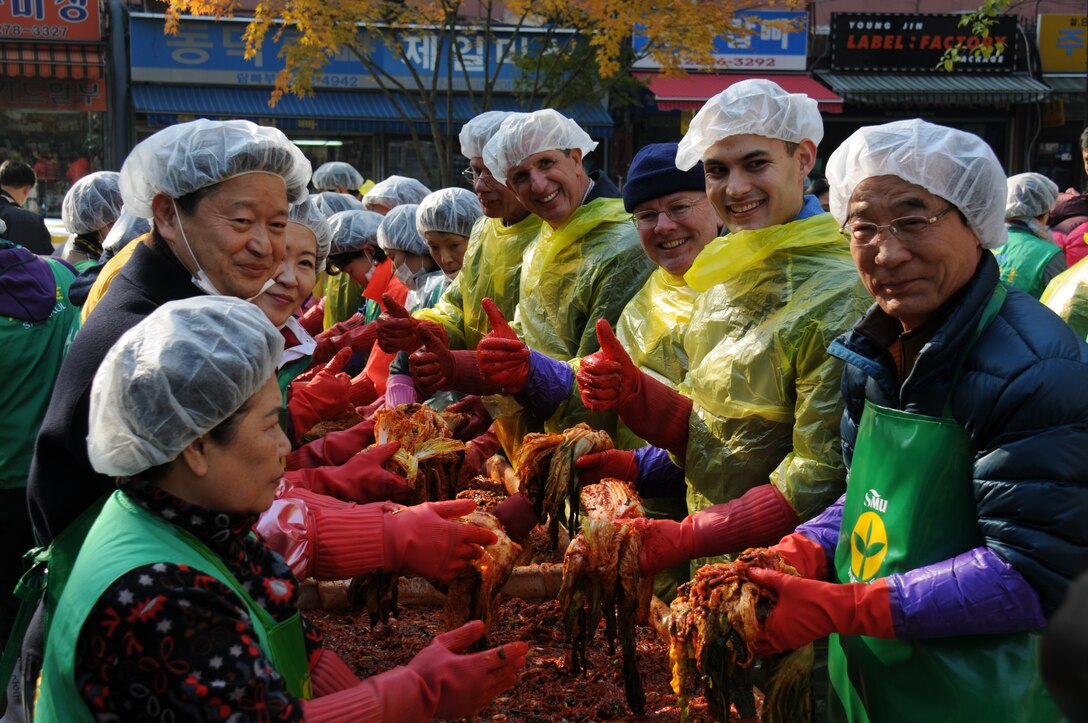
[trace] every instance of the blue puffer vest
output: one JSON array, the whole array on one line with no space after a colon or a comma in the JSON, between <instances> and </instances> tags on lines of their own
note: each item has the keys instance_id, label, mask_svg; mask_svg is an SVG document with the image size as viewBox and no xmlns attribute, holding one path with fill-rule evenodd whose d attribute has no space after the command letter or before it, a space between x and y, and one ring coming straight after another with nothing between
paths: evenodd
<instances>
[{"instance_id":1,"label":"blue puffer vest","mask_svg":"<svg viewBox=\"0 0 1088 723\"><path fill-rule=\"evenodd\" d=\"M980 530L987 546L1009 561L1038 591L1045 613L1051 614L1063 598L1070 581L1088 567L1088 433L1088 344L1076 337L1060 318L1027 294L1010 287L1005 304L965 361L963 375L951 394L951 413L965 428L975 446L974 483ZM999 279L998 263L987 252L952 310L923 349L904 383L899 386L891 355L857 327L834 341L828 352L846 362L842 384L845 406L841 427L844 458L849 468L864 402L930 416L942 416L958 362ZM874 304L865 319L884 313Z\"/></svg>"}]
</instances>

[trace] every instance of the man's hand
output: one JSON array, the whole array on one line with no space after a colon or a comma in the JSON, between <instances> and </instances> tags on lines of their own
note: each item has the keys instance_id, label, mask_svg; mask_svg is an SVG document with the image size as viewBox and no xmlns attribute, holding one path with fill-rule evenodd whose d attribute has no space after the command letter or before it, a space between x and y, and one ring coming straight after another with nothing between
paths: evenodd
<instances>
[{"instance_id":1,"label":"man's hand","mask_svg":"<svg viewBox=\"0 0 1088 723\"><path fill-rule=\"evenodd\" d=\"M601 350L582 359L577 376L578 385L583 402L588 409L595 411L606 411L615 409L630 397L638 392L641 379L641 372L634 364L626 351L616 338L608 321L600 318L595 326Z\"/></svg>"},{"instance_id":2,"label":"man's hand","mask_svg":"<svg viewBox=\"0 0 1088 723\"><path fill-rule=\"evenodd\" d=\"M524 387L530 371L530 350L508 324L502 313L489 297L482 300L483 308L492 325L492 331L483 338L477 346L477 363L481 376L501 387L505 392L516 393Z\"/></svg>"}]
</instances>

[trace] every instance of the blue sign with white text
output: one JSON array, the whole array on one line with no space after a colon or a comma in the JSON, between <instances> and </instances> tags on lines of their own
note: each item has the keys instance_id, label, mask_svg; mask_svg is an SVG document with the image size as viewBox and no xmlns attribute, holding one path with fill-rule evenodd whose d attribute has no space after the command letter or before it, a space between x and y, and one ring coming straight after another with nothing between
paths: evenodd
<instances>
[{"instance_id":1,"label":"blue sign with white text","mask_svg":"<svg viewBox=\"0 0 1088 723\"><path fill-rule=\"evenodd\" d=\"M719 35L715 40L713 57L715 70L742 70L801 71L806 70L807 48L807 14L803 12L756 10L748 10L735 13L735 23L745 31ZM633 49L637 55L647 55L634 63L634 69L659 69L663 66L658 59L647 53L649 41L637 25L632 37ZM765 25L765 20L779 21L787 28ZM700 66L688 64L686 68L693 69Z\"/></svg>"}]
</instances>

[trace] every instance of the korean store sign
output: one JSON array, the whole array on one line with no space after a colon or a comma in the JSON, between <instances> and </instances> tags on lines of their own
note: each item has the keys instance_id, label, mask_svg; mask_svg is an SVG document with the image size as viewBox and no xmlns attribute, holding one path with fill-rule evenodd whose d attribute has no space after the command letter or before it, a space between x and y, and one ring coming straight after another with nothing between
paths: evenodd
<instances>
[{"instance_id":1,"label":"korean store sign","mask_svg":"<svg viewBox=\"0 0 1088 723\"><path fill-rule=\"evenodd\" d=\"M11 39L25 41L101 41L99 0L0 0L0 39Z\"/></svg>"}]
</instances>

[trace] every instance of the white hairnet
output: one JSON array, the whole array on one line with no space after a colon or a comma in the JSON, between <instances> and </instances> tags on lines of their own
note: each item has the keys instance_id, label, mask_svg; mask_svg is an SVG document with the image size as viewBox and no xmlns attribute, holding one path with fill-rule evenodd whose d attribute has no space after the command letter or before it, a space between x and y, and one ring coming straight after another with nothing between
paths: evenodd
<instances>
[{"instance_id":1,"label":"white hairnet","mask_svg":"<svg viewBox=\"0 0 1088 723\"><path fill-rule=\"evenodd\" d=\"M429 248L417 228L416 217L419 206L415 204L404 204L393 209L384 217L378 230L378 242L383 251L399 250L409 253L424 256L429 255Z\"/></svg>"},{"instance_id":2,"label":"white hairnet","mask_svg":"<svg viewBox=\"0 0 1088 723\"><path fill-rule=\"evenodd\" d=\"M2 219L0 219L0 237L7 233L7 226L6 222Z\"/></svg>"},{"instance_id":3,"label":"white hairnet","mask_svg":"<svg viewBox=\"0 0 1088 723\"><path fill-rule=\"evenodd\" d=\"M824 134L817 101L803 94L789 93L768 79L750 79L735 83L708 100L691 121L687 132L679 143L676 164L679 169L688 170L701 160L707 149L717 142L731 136L751 134L796 143L808 139L818 146Z\"/></svg>"},{"instance_id":4,"label":"white hairnet","mask_svg":"<svg viewBox=\"0 0 1088 723\"><path fill-rule=\"evenodd\" d=\"M365 210L363 203L349 194L334 192L336 191L327 191L313 194L309 197L320 211L324 214L327 219L334 214L344 211L351 210Z\"/></svg>"},{"instance_id":5,"label":"white hairnet","mask_svg":"<svg viewBox=\"0 0 1088 723\"><path fill-rule=\"evenodd\" d=\"M999 161L985 141L971 133L914 119L860 128L832 153L826 168L831 213L840 224L845 223L850 199L855 187L866 178L892 175L919 186L954 205L964 216L985 249L993 249L1007 242L1002 204L1006 177Z\"/></svg>"},{"instance_id":6,"label":"white hairnet","mask_svg":"<svg viewBox=\"0 0 1088 723\"><path fill-rule=\"evenodd\" d=\"M420 203L416 212L416 221L417 231L421 235L428 231L435 231L456 234L467 238L470 234L473 225L483 213L482 207L476 194L463 188L445 188L431 193Z\"/></svg>"},{"instance_id":7,"label":"white hairnet","mask_svg":"<svg viewBox=\"0 0 1088 723\"><path fill-rule=\"evenodd\" d=\"M162 193L176 199L198 190L247 173L262 172L283 177L287 187L287 202L292 203L305 199L311 172L310 162L281 131L242 120L216 121L201 119L168 127L136 145L123 164L120 182L124 203L134 215L146 218L153 217L151 202L155 195Z\"/></svg>"},{"instance_id":8,"label":"white hairnet","mask_svg":"<svg viewBox=\"0 0 1088 723\"><path fill-rule=\"evenodd\" d=\"M404 204L417 204L432 191L416 179L397 175L393 175L378 183L363 196L362 202L367 209L373 210L373 205L379 205L391 208Z\"/></svg>"},{"instance_id":9,"label":"white hairnet","mask_svg":"<svg viewBox=\"0 0 1088 723\"><path fill-rule=\"evenodd\" d=\"M459 138L462 156L470 159L483 156L483 149L486 144L496 133L504 120L514 113L503 111L487 111L475 117L466 123L460 131Z\"/></svg>"},{"instance_id":10,"label":"white hairnet","mask_svg":"<svg viewBox=\"0 0 1088 723\"><path fill-rule=\"evenodd\" d=\"M117 220L121 212L122 202L119 182L120 174L112 171L100 171L85 175L73 184L64 197L62 205L62 220L67 231L78 235L97 231Z\"/></svg>"},{"instance_id":11,"label":"white hairnet","mask_svg":"<svg viewBox=\"0 0 1088 723\"><path fill-rule=\"evenodd\" d=\"M332 244L330 253L334 255L358 251L367 245L378 246L378 229L383 220L383 216L375 212L362 209L339 212L329 218L329 225L332 231Z\"/></svg>"},{"instance_id":12,"label":"white hairnet","mask_svg":"<svg viewBox=\"0 0 1088 723\"><path fill-rule=\"evenodd\" d=\"M344 188L356 190L364 183L363 177L354 167L347 163L337 161L324 163L313 172L312 183L315 189L319 191L334 191L338 188Z\"/></svg>"},{"instance_id":13,"label":"white hairnet","mask_svg":"<svg viewBox=\"0 0 1088 723\"><path fill-rule=\"evenodd\" d=\"M109 351L95 375L91 389L88 452L93 469L110 476L129 476L176 459L185 447L220 424L243 406L272 375L283 351L283 337L256 305L236 298L221 296L200 296L164 304L123 335Z\"/></svg>"},{"instance_id":14,"label":"white hairnet","mask_svg":"<svg viewBox=\"0 0 1088 723\"><path fill-rule=\"evenodd\" d=\"M324 215L310 199L305 199L299 203L291 205L289 209L289 222L300 224L310 230L315 236L317 240L317 271L322 270L329 255L332 241L332 230Z\"/></svg>"},{"instance_id":15,"label":"white hairnet","mask_svg":"<svg viewBox=\"0 0 1088 723\"><path fill-rule=\"evenodd\" d=\"M114 223L102 244L104 251L115 254L125 247L128 243L151 231L151 225L150 220L132 215L126 208L122 206L120 215Z\"/></svg>"},{"instance_id":16,"label":"white hairnet","mask_svg":"<svg viewBox=\"0 0 1088 723\"><path fill-rule=\"evenodd\" d=\"M1049 212L1056 200L1059 193L1059 189L1056 183L1042 174L1029 172L1015 175L1007 178L1007 191L1005 211L1005 218L1035 218Z\"/></svg>"},{"instance_id":17,"label":"white hairnet","mask_svg":"<svg viewBox=\"0 0 1088 723\"><path fill-rule=\"evenodd\" d=\"M483 153L484 164L499 183L505 184L508 170L536 153L552 150L580 149L583 157L594 150L598 144L573 120L552 109L544 109L529 113L513 113L503 121L499 129L485 145Z\"/></svg>"}]
</instances>

